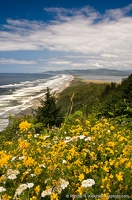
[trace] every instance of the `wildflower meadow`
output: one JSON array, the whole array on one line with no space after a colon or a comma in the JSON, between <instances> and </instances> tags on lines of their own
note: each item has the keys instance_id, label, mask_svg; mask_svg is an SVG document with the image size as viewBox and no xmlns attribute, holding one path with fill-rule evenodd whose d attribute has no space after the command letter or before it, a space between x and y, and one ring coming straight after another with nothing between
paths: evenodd
<instances>
[{"instance_id":1,"label":"wildflower meadow","mask_svg":"<svg viewBox=\"0 0 132 200\"><path fill-rule=\"evenodd\" d=\"M119 124L113 119L102 118L98 120L93 118L83 118L80 111L79 115L72 114L59 128L55 127L51 128L43 128L43 130L38 133L35 125L30 118L27 120L21 119L17 126L17 130L11 140L6 139L1 141L0 158L0 198L3 200L38 200L42 199L53 200L78 199L90 199L105 200L113 198L114 199L131 199L132 189L132 131L131 127L124 123Z\"/></svg>"}]
</instances>

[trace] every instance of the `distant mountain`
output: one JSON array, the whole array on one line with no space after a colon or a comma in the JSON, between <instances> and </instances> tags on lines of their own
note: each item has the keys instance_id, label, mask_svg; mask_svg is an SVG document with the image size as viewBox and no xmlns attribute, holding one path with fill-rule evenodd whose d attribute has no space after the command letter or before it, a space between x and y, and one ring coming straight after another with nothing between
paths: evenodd
<instances>
[{"instance_id":1,"label":"distant mountain","mask_svg":"<svg viewBox=\"0 0 132 200\"><path fill-rule=\"evenodd\" d=\"M132 72L132 70L114 70L103 68L99 69L94 69L80 70L82 69L78 70L67 70L51 71L46 71L46 73L55 74L66 74L77 75L81 76L82 75L100 75L115 76L127 76L131 74Z\"/></svg>"}]
</instances>

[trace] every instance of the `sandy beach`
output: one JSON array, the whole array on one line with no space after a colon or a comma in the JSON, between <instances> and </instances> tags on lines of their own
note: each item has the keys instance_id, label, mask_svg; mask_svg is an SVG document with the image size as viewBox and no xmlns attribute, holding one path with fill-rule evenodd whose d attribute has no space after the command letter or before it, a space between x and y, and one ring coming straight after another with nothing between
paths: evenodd
<instances>
[{"instance_id":1,"label":"sandy beach","mask_svg":"<svg viewBox=\"0 0 132 200\"><path fill-rule=\"evenodd\" d=\"M112 82L112 81L108 80L109 81L103 80L83 80L84 82L89 83L104 84L102 83L108 84ZM114 81L115 82L118 84L122 83L119 81Z\"/></svg>"},{"instance_id":2,"label":"sandy beach","mask_svg":"<svg viewBox=\"0 0 132 200\"><path fill-rule=\"evenodd\" d=\"M40 100L40 99L44 100L45 98L45 94L43 94L39 97L41 98L35 98L31 100L28 104L31 104L31 106L28 106L30 107L24 109L19 112L20 113L15 114L15 117L22 117L24 115L32 114L33 110L35 110L41 105ZM60 93L67 87L70 85L74 78L74 76L70 81L66 82L60 87L59 88L59 89L49 91L51 92L51 94L55 95L56 99L59 94ZM26 107L27 107L26 103L25 106Z\"/></svg>"}]
</instances>

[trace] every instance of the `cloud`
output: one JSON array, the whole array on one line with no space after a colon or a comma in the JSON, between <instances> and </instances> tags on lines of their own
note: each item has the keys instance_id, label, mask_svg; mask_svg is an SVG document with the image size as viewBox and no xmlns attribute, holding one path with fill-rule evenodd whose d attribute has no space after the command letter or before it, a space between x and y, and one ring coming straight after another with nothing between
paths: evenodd
<instances>
[{"instance_id":1,"label":"cloud","mask_svg":"<svg viewBox=\"0 0 132 200\"><path fill-rule=\"evenodd\" d=\"M58 60L54 61L50 61L49 64L54 65L69 65L70 63L70 61L62 60Z\"/></svg>"},{"instance_id":2,"label":"cloud","mask_svg":"<svg viewBox=\"0 0 132 200\"><path fill-rule=\"evenodd\" d=\"M32 65L36 64L36 61L30 60L22 60L10 59L0 58L0 64L11 64L15 65L13 64L26 65Z\"/></svg>"},{"instance_id":3,"label":"cloud","mask_svg":"<svg viewBox=\"0 0 132 200\"><path fill-rule=\"evenodd\" d=\"M102 57L107 58L117 58L119 56L112 54L100 54Z\"/></svg>"},{"instance_id":4,"label":"cloud","mask_svg":"<svg viewBox=\"0 0 132 200\"><path fill-rule=\"evenodd\" d=\"M47 64L52 65L61 65L76 67L104 67L115 68L119 69L124 67L126 69L132 69L131 62L132 42L131 38L132 28L132 16L129 14L132 9L132 4L122 8L108 10L103 14L101 14L97 11L89 6L84 7L80 9L51 8L45 8L44 11L52 14L54 18L53 20L47 22L43 22L23 20L18 20L8 19L7 24L3 26L0 32L0 51L8 51L29 50L34 51L41 50L41 51L45 50L53 52L54 51L65 52L69 53L69 59L68 57L64 60L60 59L59 61L47 61ZM80 56L76 62L74 58L70 58L71 52Z\"/></svg>"},{"instance_id":5,"label":"cloud","mask_svg":"<svg viewBox=\"0 0 132 200\"><path fill-rule=\"evenodd\" d=\"M122 18L129 13L132 9L132 4L129 4L129 5L121 9L122 8L115 9L111 9L106 11L105 16L106 17L111 19L115 19L119 20L117 19Z\"/></svg>"}]
</instances>

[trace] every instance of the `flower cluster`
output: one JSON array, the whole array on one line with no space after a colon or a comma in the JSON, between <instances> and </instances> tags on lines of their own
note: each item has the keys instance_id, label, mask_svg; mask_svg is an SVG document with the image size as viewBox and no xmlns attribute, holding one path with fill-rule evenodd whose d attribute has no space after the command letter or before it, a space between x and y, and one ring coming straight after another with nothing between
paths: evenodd
<instances>
[{"instance_id":1,"label":"flower cluster","mask_svg":"<svg viewBox=\"0 0 132 200\"><path fill-rule=\"evenodd\" d=\"M26 131L31 127L31 123L26 122L28 121L24 121L20 123L19 126L20 130L22 131Z\"/></svg>"},{"instance_id":2,"label":"flower cluster","mask_svg":"<svg viewBox=\"0 0 132 200\"><path fill-rule=\"evenodd\" d=\"M8 171L7 169L7 178L12 180L17 178L17 175L21 173L16 169L16 170L9 169Z\"/></svg>"},{"instance_id":3,"label":"flower cluster","mask_svg":"<svg viewBox=\"0 0 132 200\"><path fill-rule=\"evenodd\" d=\"M26 121L21 122L19 125L18 137L13 138L12 141L5 142L1 142L0 161L0 170L1 174L0 181L0 192L2 200L8 199L12 199L16 200L19 199L23 200L27 199L32 200L40 200L45 198L53 200L58 199L62 200L66 198L65 194L83 195L87 197L90 194L98 194L105 198L99 198L97 199L109 199L108 195L112 194L121 195L131 195L132 188L131 184L132 180L132 159L131 155L132 149L131 139L132 133L131 128L126 125L118 125L115 121L104 119L97 121L95 120L91 123L89 119L83 120L73 118L72 123L68 121L59 128L48 129L46 128L41 132L37 133L31 124ZM26 131L23 135L20 131Z\"/></svg>"}]
</instances>

